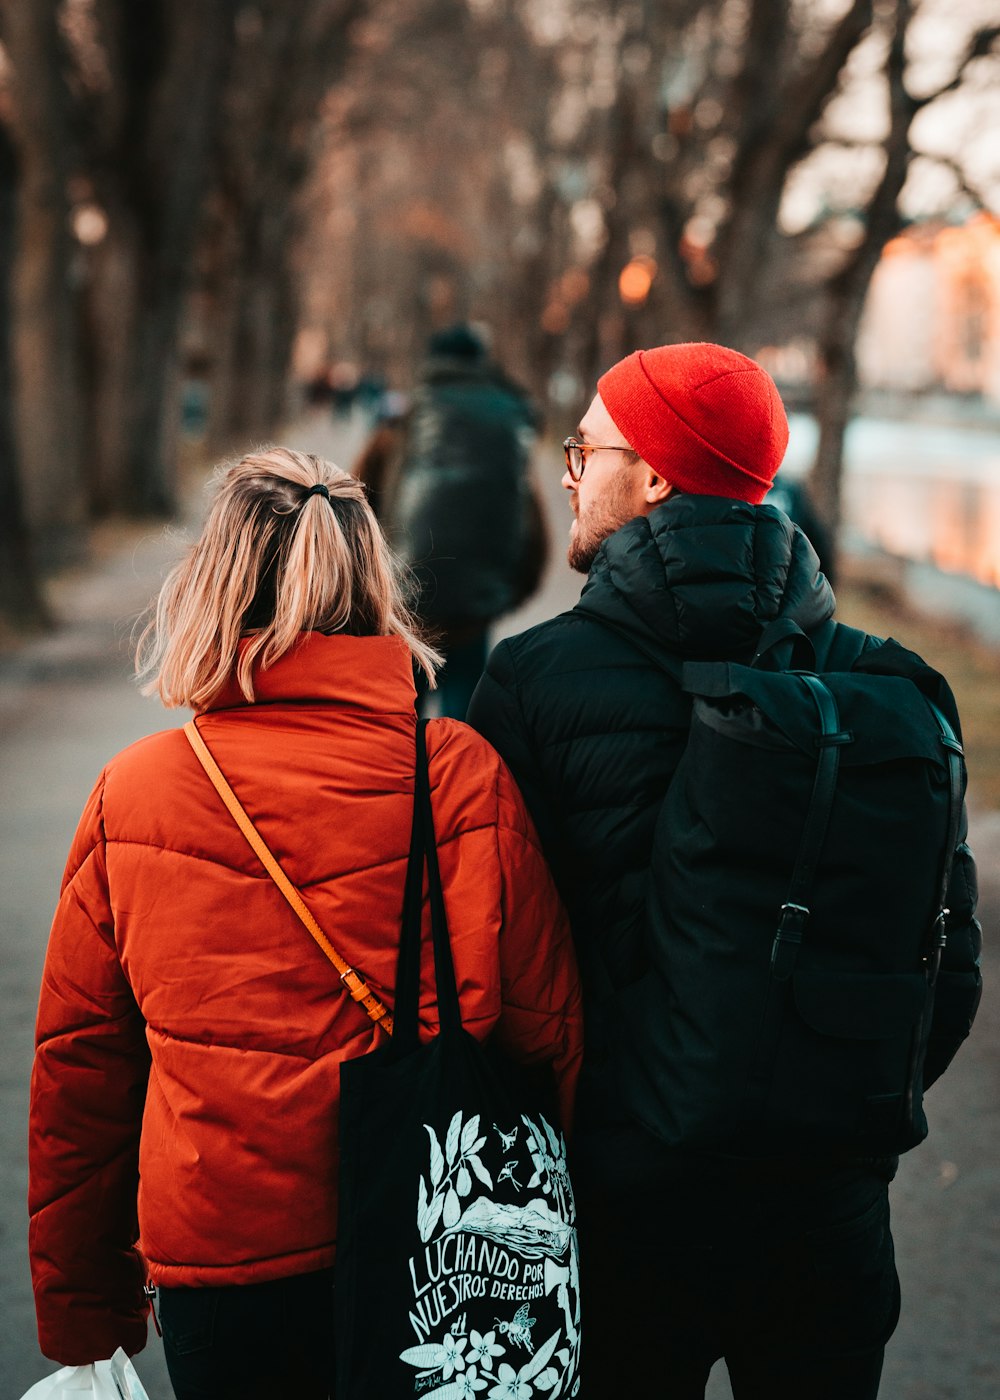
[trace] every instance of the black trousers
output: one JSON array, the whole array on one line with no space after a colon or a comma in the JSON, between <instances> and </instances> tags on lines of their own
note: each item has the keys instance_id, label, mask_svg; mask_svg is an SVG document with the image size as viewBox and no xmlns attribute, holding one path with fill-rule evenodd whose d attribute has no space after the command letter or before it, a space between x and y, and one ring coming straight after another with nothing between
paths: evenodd
<instances>
[{"instance_id":1,"label":"black trousers","mask_svg":"<svg viewBox=\"0 0 1000 1400\"><path fill-rule=\"evenodd\" d=\"M276 1400L285 1396L301 1400L327 1400L332 1395L334 1370L333 1269L329 1269L261 1284L225 1287L158 1289L159 1309L167 1367L177 1400Z\"/></svg>"},{"instance_id":2,"label":"black trousers","mask_svg":"<svg viewBox=\"0 0 1000 1400\"><path fill-rule=\"evenodd\" d=\"M637 1394L648 1400L702 1400L711 1366L724 1356L736 1400L876 1400L885 1344L898 1321L899 1301L885 1181L852 1171L820 1182L737 1187L708 1180L661 1179L657 1187L611 1192L578 1182L583 1298L582 1400ZM327 1400L332 1394L334 1362L332 1269L268 1283L235 1287L159 1289L159 1309L168 1368L177 1400L268 1400L287 1394L302 1400Z\"/></svg>"},{"instance_id":3,"label":"black trousers","mask_svg":"<svg viewBox=\"0 0 1000 1400\"><path fill-rule=\"evenodd\" d=\"M586 1182L578 1193L584 1340L581 1400L601 1400L617 1394L641 1395L647 1400L702 1400L713 1363L724 1356L736 1400L873 1400L877 1396L885 1346L899 1319L899 1292L889 1220L887 1181L853 1169L821 1181L748 1185L708 1179L662 1178L657 1188L609 1195Z\"/></svg>"}]
</instances>

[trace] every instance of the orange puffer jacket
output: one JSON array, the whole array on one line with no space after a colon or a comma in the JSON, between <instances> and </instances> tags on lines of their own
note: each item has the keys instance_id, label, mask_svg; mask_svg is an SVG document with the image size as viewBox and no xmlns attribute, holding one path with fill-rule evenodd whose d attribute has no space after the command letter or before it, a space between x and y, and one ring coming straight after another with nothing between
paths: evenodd
<instances>
[{"instance_id":1,"label":"orange puffer jacket","mask_svg":"<svg viewBox=\"0 0 1000 1400\"><path fill-rule=\"evenodd\" d=\"M39 1010L30 1127L30 1242L41 1350L66 1365L141 1349L146 1336L145 1274L165 1285L237 1284L268 1280L330 1266L336 1243L339 1070L343 1060L371 1051L385 1037L342 989L332 966L287 905L225 809L181 731L174 729L141 740L108 763L88 802L72 847L47 954ZM199 728L247 812L339 951L391 1007L412 812L415 718L410 655L397 639L313 635L255 679L257 702L247 705L233 685L199 721ZM504 765L486 741L463 724L441 719L428 726L428 749L437 839L464 1023L481 1040L496 1030L511 1053L525 1061L552 1061L568 1110L581 1054L580 988L567 923L521 799ZM420 1021L428 1038L437 1027L431 958L425 958Z\"/></svg>"}]
</instances>

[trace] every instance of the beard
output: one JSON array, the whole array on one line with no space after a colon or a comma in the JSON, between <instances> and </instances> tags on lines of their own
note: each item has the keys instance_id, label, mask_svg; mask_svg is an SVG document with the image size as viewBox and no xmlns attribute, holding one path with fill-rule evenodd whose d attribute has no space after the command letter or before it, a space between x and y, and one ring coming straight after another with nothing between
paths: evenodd
<instances>
[{"instance_id":1,"label":"beard","mask_svg":"<svg viewBox=\"0 0 1000 1400\"><path fill-rule=\"evenodd\" d=\"M588 573L603 542L636 515L633 497L634 485L623 472L620 477L612 478L604 495L591 503L585 511L577 514L572 526L567 555L568 563L573 570L584 574Z\"/></svg>"}]
</instances>

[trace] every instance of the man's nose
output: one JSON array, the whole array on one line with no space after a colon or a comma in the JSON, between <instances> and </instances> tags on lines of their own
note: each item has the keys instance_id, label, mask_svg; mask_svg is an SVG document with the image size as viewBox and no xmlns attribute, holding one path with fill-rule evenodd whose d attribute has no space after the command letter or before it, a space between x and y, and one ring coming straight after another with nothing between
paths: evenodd
<instances>
[{"instance_id":1,"label":"man's nose","mask_svg":"<svg viewBox=\"0 0 1000 1400\"><path fill-rule=\"evenodd\" d=\"M566 469L561 479L561 483L564 488L570 491L577 490L579 483L570 474L568 469Z\"/></svg>"}]
</instances>

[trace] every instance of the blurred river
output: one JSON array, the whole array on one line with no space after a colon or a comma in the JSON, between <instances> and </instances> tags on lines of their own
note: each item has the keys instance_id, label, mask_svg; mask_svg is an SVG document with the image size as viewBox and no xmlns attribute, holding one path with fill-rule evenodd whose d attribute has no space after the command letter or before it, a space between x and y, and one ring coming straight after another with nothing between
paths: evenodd
<instances>
[{"instance_id":1,"label":"blurred river","mask_svg":"<svg viewBox=\"0 0 1000 1400\"><path fill-rule=\"evenodd\" d=\"M952 426L873 418L856 418L849 427L845 447L844 509L846 546L850 549L873 547L918 566L928 566L957 581L950 587L941 579L951 610L966 613L967 619L1000 640L1000 472L1000 431L984 426ZM807 470L815 450L817 431L814 419L794 413L786 468L791 476ZM905 580L911 591L921 592L930 587L930 580L918 570ZM976 586L962 590L959 579Z\"/></svg>"}]
</instances>

